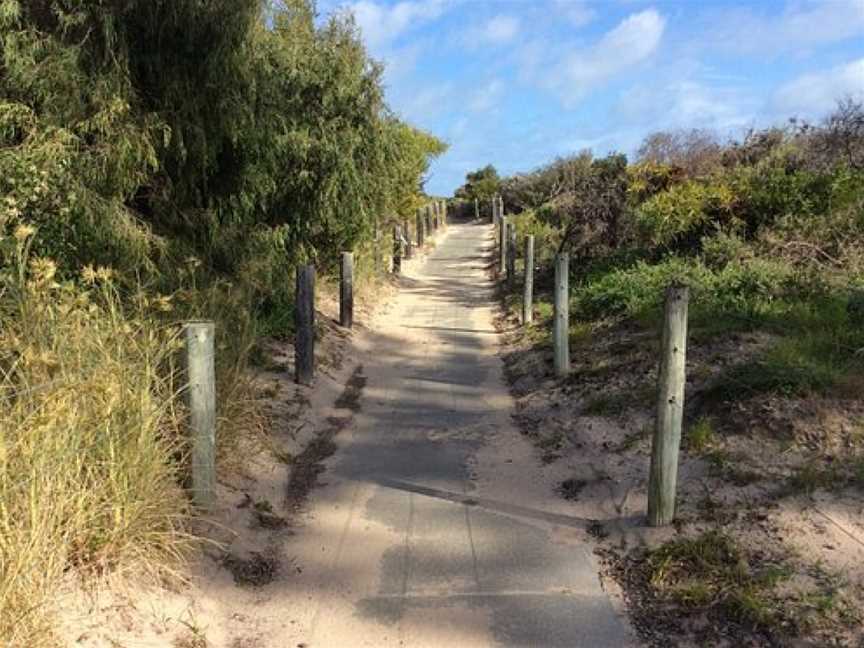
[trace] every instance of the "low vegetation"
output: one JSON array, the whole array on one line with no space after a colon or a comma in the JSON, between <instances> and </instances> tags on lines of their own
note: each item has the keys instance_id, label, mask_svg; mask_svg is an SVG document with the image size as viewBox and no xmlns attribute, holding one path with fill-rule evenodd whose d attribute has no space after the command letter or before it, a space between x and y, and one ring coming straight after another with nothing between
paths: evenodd
<instances>
[{"instance_id":1,"label":"low vegetation","mask_svg":"<svg viewBox=\"0 0 864 648\"><path fill-rule=\"evenodd\" d=\"M645 489L652 423L663 294L670 282L683 282L691 288L687 385L676 540L619 558L644 577L642 602L653 616L671 608L686 622L666 628L659 622L642 633L659 644L676 632L704 641L721 635L757 645L775 645L799 636L840 645L857 645L862 636L855 629L864 607L861 585L839 582L819 565L837 563L836 543L818 543L822 527L807 521L807 509L820 494L842 510L860 500L864 363L864 105L846 98L818 125L792 120L786 126L755 131L728 143L705 131L654 134L646 139L634 162L617 153L598 159L588 151L500 181L497 186L518 236L535 236L535 324L512 333L505 361L517 400L517 417L548 461L576 457L603 466L612 477L618 502L604 502L605 509ZM550 346L553 256L562 251L570 255L571 376L554 379ZM519 320L522 287L518 271L516 282L500 284L508 321ZM626 587L636 587L623 571L616 574ZM806 542L808 555L793 559ZM742 548L762 545L763 553Z\"/></svg>"}]
</instances>

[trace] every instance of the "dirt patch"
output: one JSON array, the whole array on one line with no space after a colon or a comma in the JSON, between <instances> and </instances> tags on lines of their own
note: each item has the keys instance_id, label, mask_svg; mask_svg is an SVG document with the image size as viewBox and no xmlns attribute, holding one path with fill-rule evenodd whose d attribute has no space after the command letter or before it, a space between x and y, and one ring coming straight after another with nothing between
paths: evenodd
<instances>
[{"instance_id":1,"label":"dirt patch","mask_svg":"<svg viewBox=\"0 0 864 648\"><path fill-rule=\"evenodd\" d=\"M306 446L304 450L292 460L286 498L288 510L295 513L300 510L318 481L318 477L325 469L324 461L335 453L337 446L334 441L335 437L352 423L354 414L360 411L360 401L367 379L363 374L363 366L358 364L346 384L344 390L334 404L337 409L350 411L352 415L340 417L331 416L326 419L328 426L317 434L316 438Z\"/></svg>"},{"instance_id":2,"label":"dirt patch","mask_svg":"<svg viewBox=\"0 0 864 648\"><path fill-rule=\"evenodd\" d=\"M571 478L561 483L558 489L559 494L565 499L573 501L578 500L580 494L587 484L586 480Z\"/></svg>"},{"instance_id":3,"label":"dirt patch","mask_svg":"<svg viewBox=\"0 0 864 648\"><path fill-rule=\"evenodd\" d=\"M270 583L274 580L279 570L279 561L273 556L265 556L258 552L252 552L248 558L241 558L228 553L222 560L222 564L233 576L235 583L241 586L261 587Z\"/></svg>"}]
</instances>

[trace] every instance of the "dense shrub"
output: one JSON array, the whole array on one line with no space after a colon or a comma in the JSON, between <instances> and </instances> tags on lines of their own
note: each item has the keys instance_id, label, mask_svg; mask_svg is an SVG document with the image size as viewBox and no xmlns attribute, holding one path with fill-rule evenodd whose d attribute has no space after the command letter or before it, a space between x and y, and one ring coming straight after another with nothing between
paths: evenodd
<instances>
[{"instance_id":1,"label":"dense shrub","mask_svg":"<svg viewBox=\"0 0 864 648\"><path fill-rule=\"evenodd\" d=\"M640 205L635 212L635 220L642 238L651 246L690 250L696 248L701 237L712 229L734 230L739 223L734 210L736 195L725 183L709 184L691 180L674 186L653 196Z\"/></svg>"}]
</instances>

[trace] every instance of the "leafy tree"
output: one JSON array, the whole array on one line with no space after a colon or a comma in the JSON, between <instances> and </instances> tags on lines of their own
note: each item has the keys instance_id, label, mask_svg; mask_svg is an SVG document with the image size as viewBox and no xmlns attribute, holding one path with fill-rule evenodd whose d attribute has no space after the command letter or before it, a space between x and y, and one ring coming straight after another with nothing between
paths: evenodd
<instances>
[{"instance_id":1,"label":"leafy tree","mask_svg":"<svg viewBox=\"0 0 864 648\"><path fill-rule=\"evenodd\" d=\"M501 180L497 171L491 164L466 174L466 183L455 192L455 197L467 200L472 200L477 199L481 201L489 200L498 193Z\"/></svg>"}]
</instances>

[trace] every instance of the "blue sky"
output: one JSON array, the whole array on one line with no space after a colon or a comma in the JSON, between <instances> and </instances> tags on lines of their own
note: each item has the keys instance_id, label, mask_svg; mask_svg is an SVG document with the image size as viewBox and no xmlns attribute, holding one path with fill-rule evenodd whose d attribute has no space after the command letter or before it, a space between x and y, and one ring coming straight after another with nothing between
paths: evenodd
<instances>
[{"instance_id":1,"label":"blue sky","mask_svg":"<svg viewBox=\"0 0 864 648\"><path fill-rule=\"evenodd\" d=\"M529 170L552 159L587 148L601 155L613 150L633 154L646 134L663 129L700 127L735 136L749 127L785 122L791 115L816 120L832 109L836 99L847 94L864 98L864 0L768 0L745 2L608 0L601 2L573 0L401 0L322 0L317 7L323 17L333 11L352 10L371 55L384 63L388 102L401 117L449 142L450 150L433 164L426 189L432 194L449 195L462 183L466 172L491 162L504 174Z\"/></svg>"}]
</instances>

